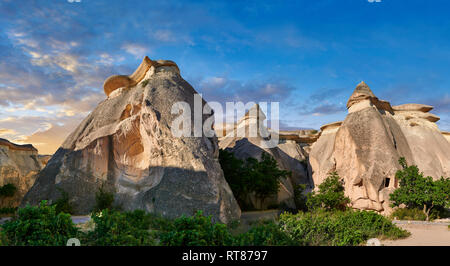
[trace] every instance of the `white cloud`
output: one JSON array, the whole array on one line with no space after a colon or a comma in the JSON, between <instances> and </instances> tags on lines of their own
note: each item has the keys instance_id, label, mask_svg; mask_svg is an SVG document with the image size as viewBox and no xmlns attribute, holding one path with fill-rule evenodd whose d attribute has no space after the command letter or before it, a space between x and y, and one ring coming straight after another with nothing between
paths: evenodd
<instances>
[{"instance_id":1,"label":"white cloud","mask_svg":"<svg viewBox=\"0 0 450 266\"><path fill-rule=\"evenodd\" d=\"M140 58L146 56L149 51L149 49L148 48L143 46L144 45L128 43L123 45L122 48L124 50L128 53L133 55L138 58Z\"/></svg>"}]
</instances>

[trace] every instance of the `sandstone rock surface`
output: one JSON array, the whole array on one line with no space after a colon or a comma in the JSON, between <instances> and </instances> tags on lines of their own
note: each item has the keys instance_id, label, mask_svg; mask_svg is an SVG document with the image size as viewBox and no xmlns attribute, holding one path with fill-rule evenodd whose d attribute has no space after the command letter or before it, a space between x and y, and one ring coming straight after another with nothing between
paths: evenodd
<instances>
[{"instance_id":1,"label":"sandstone rock surface","mask_svg":"<svg viewBox=\"0 0 450 266\"><path fill-rule=\"evenodd\" d=\"M258 105L254 105L240 120L233 131L219 141L219 148L225 149L231 152L238 158L244 160L251 157L260 160L263 153L265 152L271 155L277 161L279 168L293 172L291 178L281 180L280 185L280 189L276 197L268 198L262 204L255 197L250 198L248 203L259 209L264 209L271 205L283 203L291 208L295 208L294 197L294 185L306 183L307 187L312 187L305 168L306 162L306 156L300 145L294 141L281 143L273 147L266 147L262 144L272 137L272 133L262 124L266 118L265 114L261 110ZM251 128L255 128L259 130L256 135L251 135Z\"/></svg>"},{"instance_id":2,"label":"sandstone rock surface","mask_svg":"<svg viewBox=\"0 0 450 266\"><path fill-rule=\"evenodd\" d=\"M16 194L12 197L3 199L1 203L0 207L17 207L25 194L30 189L34 182L37 174L41 169L42 165L38 157L38 151L31 145L19 145L12 143L5 139L0 139L0 186L8 184L13 184L17 189Z\"/></svg>"},{"instance_id":3,"label":"sandstone rock surface","mask_svg":"<svg viewBox=\"0 0 450 266\"><path fill-rule=\"evenodd\" d=\"M240 217L240 210L229 187L224 178L218 159L218 146L216 137L176 137L171 133L172 122L180 116L171 112L172 105L177 102L185 102L194 111L194 88L181 77L178 67L167 61L150 61L146 58L137 71L139 77L129 77L137 83L116 89L113 81L105 81L105 92L109 97L100 103L69 136L53 156L38 177L35 184L26 196L23 203L37 204L42 199L56 200L59 196L58 187L67 191L77 214L88 214L95 204L95 194L101 186L105 186L106 190L115 193L115 204L125 210L141 209L169 217L177 217L183 214L191 215L198 210L203 210L206 215L212 215L214 219L227 223ZM193 112L187 116L194 122ZM204 115L200 118L204 121L210 116ZM206 106L206 102L202 100L201 105Z\"/></svg>"},{"instance_id":4,"label":"sandstone rock surface","mask_svg":"<svg viewBox=\"0 0 450 266\"><path fill-rule=\"evenodd\" d=\"M450 177L450 145L435 123L439 118L435 115L428 113L433 107L420 104L408 104L391 107L389 102L378 99L363 81L356 88L349 100L347 105L349 113L344 121L323 126L318 140L312 146L310 157L310 163L314 185L319 185L331 171L337 171L345 183L345 194L351 198L351 206L358 209L373 210L385 213L391 212L389 205L389 194L399 185L394 175L399 168L398 159L405 156L408 164L416 164L423 173L436 179L442 176Z\"/></svg>"}]
</instances>

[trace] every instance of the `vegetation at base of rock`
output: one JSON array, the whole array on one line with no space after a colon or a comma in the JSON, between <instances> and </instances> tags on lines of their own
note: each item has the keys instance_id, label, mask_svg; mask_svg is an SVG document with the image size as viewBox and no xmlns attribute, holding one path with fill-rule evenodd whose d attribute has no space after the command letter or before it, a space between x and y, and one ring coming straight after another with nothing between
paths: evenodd
<instances>
[{"instance_id":1,"label":"vegetation at base of rock","mask_svg":"<svg viewBox=\"0 0 450 266\"><path fill-rule=\"evenodd\" d=\"M265 199L278 193L281 178L285 178L289 177L291 172L279 169L276 161L272 156L265 152L262 153L261 161L259 161L254 158L248 158L244 161L237 158L230 152L223 150L219 150L219 159L225 178L230 186L230 187L242 210L247 210L251 208L246 202L246 201L250 194L254 194L257 198L263 202Z\"/></svg>"},{"instance_id":2,"label":"vegetation at base of rock","mask_svg":"<svg viewBox=\"0 0 450 266\"><path fill-rule=\"evenodd\" d=\"M212 223L212 216L204 216L202 212L200 211L191 217L187 217L183 216L174 220L172 230L164 232L160 235L161 244L167 246L231 246L234 240L226 225L219 223Z\"/></svg>"},{"instance_id":3,"label":"vegetation at base of rock","mask_svg":"<svg viewBox=\"0 0 450 266\"><path fill-rule=\"evenodd\" d=\"M59 199L57 199L53 205L55 205L55 209L57 213L62 213L60 212L71 214L73 214L73 207L70 203L69 200L69 196L67 192L61 189L59 189L61 196Z\"/></svg>"},{"instance_id":4,"label":"vegetation at base of rock","mask_svg":"<svg viewBox=\"0 0 450 266\"><path fill-rule=\"evenodd\" d=\"M95 199L95 203L94 210L92 211L96 212L101 211L105 209L111 209L113 208L114 198L114 194L105 190L104 186L101 186L97 192L96 191Z\"/></svg>"},{"instance_id":5,"label":"vegetation at base of rock","mask_svg":"<svg viewBox=\"0 0 450 266\"><path fill-rule=\"evenodd\" d=\"M94 230L82 235L80 240L84 245L101 246L142 246L155 245L155 239L154 235L150 229L150 217L144 211L138 210L131 212L121 212L113 210L105 209L99 213L93 214L91 218L95 224Z\"/></svg>"},{"instance_id":6,"label":"vegetation at base of rock","mask_svg":"<svg viewBox=\"0 0 450 266\"><path fill-rule=\"evenodd\" d=\"M337 172L333 172L318 186L319 190L316 192L312 192L307 195L307 203L308 209L312 210L316 209L335 210L345 210L347 207L347 205L351 200L344 195L344 188L343 183L339 176Z\"/></svg>"},{"instance_id":7,"label":"vegetation at base of rock","mask_svg":"<svg viewBox=\"0 0 450 266\"><path fill-rule=\"evenodd\" d=\"M410 209L414 209L421 208L426 217L426 221L430 220L430 214L433 209L442 209L450 207L450 178L442 178L435 180L431 177L424 177L423 173L419 172L418 167L414 165L408 166L404 158L400 158L399 162L403 169L396 172L396 177L399 181L399 187L394 192L390 194L390 199L392 203L392 207L399 206L403 204Z\"/></svg>"},{"instance_id":8,"label":"vegetation at base of rock","mask_svg":"<svg viewBox=\"0 0 450 266\"><path fill-rule=\"evenodd\" d=\"M17 187L13 184L8 183L0 187L0 198L7 197L13 197L17 190Z\"/></svg>"},{"instance_id":9,"label":"vegetation at base of rock","mask_svg":"<svg viewBox=\"0 0 450 266\"><path fill-rule=\"evenodd\" d=\"M91 216L92 227L86 231L78 229L72 222L69 214L57 213L54 206L49 206L45 201L39 206L33 207L28 206L18 210L18 216L11 221L5 223L0 231L0 245L20 245L65 246L68 239L74 237L78 238L83 246L141 246L152 245L175 246L289 246L300 245L304 246L317 245L359 245L373 237L394 239L408 236L408 232L398 228L384 217L373 212L348 210L344 211L334 211L316 210L312 212L301 212L297 214L285 213L281 215L277 221L256 222L246 233L233 233L232 226L213 222L212 216L206 216L200 211L191 217L183 216L173 220L139 210L127 212L106 209Z\"/></svg>"},{"instance_id":10,"label":"vegetation at base of rock","mask_svg":"<svg viewBox=\"0 0 450 266\"><path fill-rule=\"evenodd\" d=\"M18 209L17 214L11 221L7 221L2 225L2 229L4 236L4 241L7 245L18 246L62 246L66 245L68 239L78 236L78 230L71 220L70 214L60 213L56 213L56 206L49 206L46 201L42 201L39 206L28 206Z\"/></svg>"},{"instance_id":11,"label":"vegetation at base of rock","mask_svg":"<svg viewBox=\"0 0 450 266\"><path fill-rule=\"evenodd\" d=\"M313 212L300 213L296 214L285 213L280 216L279 221L279 225L289 236L293 240L301 245L314 246L348 246L359 245L371 238L386 238L395 239L409 236L408 232L397 227L388 219L374 212L349 210L345 211L335 211L331 212L322 210L318 210Z\"/></svg>"},{"instance_id":12,"label":"vegetation at base of rock","mask_svg":"<svg viewBox=\"0 0 450 266\"><path fill-rule=\"evenodd\" d=\"M0 208L0 215L10 215L15 214L18 208L16 207L2 207L4 208Z\"/></svg>"},{"instance_id":13,"label":"vegetation at base of rock","mask_svg":"<svg viewBox=\"0 0 450 266\"><path fill-rule=\"evenodd\" d=\"M424 212L422 210L415 208L397 208L391 215L392 219L405 220L415 220L424 221L426 220L426 216Z\"/></svg>"},{"instance_id":14,"label":"vegetation at base of rock","mask_svg":"<svg viewBox=\"0 0 450 266\"><path fill-rule=\"evenodd\" d=\"M265 222L261 222L253 226L248 232L241 234L237 236L234 244L237 246L296 246L300 244L289 237L290 236L276 223L272 221L267 221Z\"/></svg>"},{"instance_id":15,"label":"vegetation at base of rock","mask_svg":"<svg viewBox=\"0 0 450 266\"><path fill-rule=\"evenodd\" d=\"M300 185L294 185L294 199L297 210L306 211L307 211L308 207L307 203L308 197L304 195L304 190L306 189L306 185L302 184L298 184Z\"/></svg>"}]
</instances>

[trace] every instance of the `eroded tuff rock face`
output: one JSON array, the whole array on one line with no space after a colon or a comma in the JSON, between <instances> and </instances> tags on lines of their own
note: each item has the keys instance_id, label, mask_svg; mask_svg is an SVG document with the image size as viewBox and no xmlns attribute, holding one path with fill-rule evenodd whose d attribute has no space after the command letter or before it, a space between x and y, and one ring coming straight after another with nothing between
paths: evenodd
<instances>
[{"instance_id":1,"label":"eroded tuff rock face","mask_svg":"<svg viewBox=\"0 0 450 266\"><path fill-rule=\"evenodd\" d=\"M67 191L77 213L84 214L91 212L95 202L95 194L104 183L106 189L115 193L115 204L126 210L141 209L171 217L177 217L183 214L192 215L197 210L203 210L205 214L210 215L223 222L229 222L240 217L240 210L226 181L217 159L218 149L216 137L173 137L171 130L172 123L180 114L171 114L172 105L177 102L186 102L194 111L194 95L196 91L182 78L176 65L159 63L148 66L149 60L145 59L137 71L140 77L132 77L133 83L127 83L125 87L116 87L125 76L114 76L105 81L105 92L108 96L69 136L50 160L38 177L35 184L25 198L23 204L29 203L36 204L42 199L56 199L60 196L56 188L59 187ZM205 121L210 116L204 115L201 120ZM193 111L189 117L194 121ZM206 102L202 100L203 107Z\"/></svg>"},{"instance_id":2,"label":"eroded tuff rock face","mask_svg":"<svg viewBox=\"0 0 450 266\"><path fill-rule=\"evenodd\" d=\"M317 142L313 144L310 156L310 163L315 187L322 182L330 172L335 171L344 179L346 195L350 197L352 208L371 210L387 213L391 211L388 200L390 193L399 185L394 175L399 168L398 159L404 156L409 164L416 164L424 173L436 179L442 176L450 176L450 145L435 123L440 118L428 112L433 108L431 106L416 104L408 104L392 107L389 102L378 99L363 81L356 88L347 105L349 113L344 121L326 125L321 128L321 134Z\"/></svg>"},{"instance_id":3,"label":"eroded tuff rock face","mask_svg":"<svg viewBox=\"0 0 450 266\"><path fill-rule=\"evenodd\" d=\"M292 172L291 178L281 180L280 185L280 189L277 196L265 200L263 204L254 197L250 197L247 202L255 208L264 209L271 205L283 203L291 208L295 208L293 186L299 184L307 184L308 187L312 188L305 167L305 153L300 146L294 141L281 142L273 147L265 147L264 143L274 135L265 127L263 123L266 117L258 105L254 105L245 116L240 119L232 131L225 137L220 139L219 146L221 149L225 149L231 152L238 158L244 160L251 157L260 160L264 151L274 157L281 169L287 170ZM256 135L252 134L251 128L257 129Z\"/></svg>"},{"instance_id":4,"label":"eroded tuff rock face","mask_svg":"<svg viewBox=\"0 0 450 266\"><path fill-rule=\"evenodd\" d=\"M13 184L17 189L16 194L12 197L3 199L1 203L0 207L17 207L25 194L30 189L34 182L37 174L41 169L42 164L38 158L38 151L31 145L19 145L12 143L5 139L0 139L0 186L8 184Z\"/></svg>"}]
</instances>

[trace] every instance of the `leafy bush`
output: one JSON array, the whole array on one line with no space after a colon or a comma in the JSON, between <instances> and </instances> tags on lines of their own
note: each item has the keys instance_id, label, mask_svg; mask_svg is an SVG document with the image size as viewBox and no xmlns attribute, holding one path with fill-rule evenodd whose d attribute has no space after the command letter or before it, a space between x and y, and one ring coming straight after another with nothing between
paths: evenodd
<instances>
[{"instance_id":1,"label":"leafy bush","mask_svg":"<svg viewBox=\"0 0 450 266\"><path fill-rule=\"evenodd\" d=\"M426 220L426 216L423 212L422 210L415 208L398 208L393 212L391 216L392 218L396 218L400 220L417 220L424 221Z\"/></svg>"},{"instance_id":2,"label":"leafy bush","mask_svg":"<svg viewBox=\"0 0 450 266\"><path fill-rule=\"evenodd\" d=\"M3 230L9 245L26 246L65 246L68 239L77 236L78 230L73 223L69 214L61 213L56 213L56 206L48 206L46 201L42 201L40 205L35 207L27 206L18 210L17 215L13 220L9 221L2 225Z\"/></svg>"},{"instance_id":3,"label":"leafy bush","mask_svg":"<svg viewBox=\"0 0 450 266\"><path fill-rule=\"evenodd\" d=\"M160 240L162 245L171 246L232 246L234 239L225 224L217 223L212 222L211 216L204 216L202 212L198 211L193 217L187 217L183 216L174 220L173 225L171 229L161 233Z\"/></svg>"},{"instance_id":4,"label":"leafy bush","mask_svg":"<svg viewBox=\"0 0 450 266\"><path fill-rule=\"evenodd\" d=\"M404 203L409 209L422 208L428 222L430 218L430 213L432 209L436 209L438 208L443 209L450 206L450 178L442 178L433 182L432 177L424 177L416 165L408 166L404 158L400 158L399 162L403 169L396 172L396 177L399 181L400 187L390 194L390 199L392 203L392 207L398 206Z\"/></svg>"},{"instance_id":5,"label":"leafy bush","mask_svg":"<svg viewBox=\"0 0 450 266\"><path fill-rule=\"evenodd\" d=\"M58 188L61 194L61 198L57 199L53 205L55 205L55 209L57 213L63 212L64 213L73 214L73 207L70 203L69 200L69 196L67 192L63 190Z\"/></svg>"},{"instance_id":6,"label":"leafy bush","mask_svg":"<svg viewBox=\"0 0 450 266\"><path fill-rule=\"evenodd\" d=\"M16 186L13 184L7 184L1 187L0 188L0 197L10 197L14 196L14 195L17 190Z\"/></svg>"},{"instance_id":7,"label":"leafy bush","mask_svg":"<svg viewBox=\"0 0 450 266\"><path fill-rule=\"evenodd\" d=\"M246 210L251 209L251 206L247 206L246 200L251 193L254 193L256 197L263 202L267 198L278 193L281 178L287 178L290 174L290 172L279 169L276 161L272 156L265 152L262 153L261 161L260 162L254 158L249 158L245 161L238 159L231 153L225 150L219 150L219 161L224 172L224 175L231 189L241 208Z\"/></svg>"},{"instance_id":8,"label":"leafy bush","mask_svg":"<svg viewBox=\"0 0 450 266\"><path fill-rule=\"evenodd\" d=\"M142 87L146 87L150 81L151 80L147 79L143 81L142 81L141 85Z\"/></svg>"},{"instance_id":9,"label":"leafy bush","mask_svg":"<svg viewBox=\"0 0 450 266\"><path fill-rule=\"evenodd\" d=\"M351 201L344 194L344 188L343 183L340 178L336 172L333 172L318 186L319 190L318 192L312 192L308 194L307 200L307 204L308 208L312 210L316 209L321 208L328 210L345 210L347 205Z\"/></svg>"},{"instance_id":10,"label":"leafy bush","mask_svg":"<svg viewBox=\"0 0 450 266\"><path fill-rule=\"evenodd\" d=\"M408 236L409 233L395 226L391 221L380 215L373 212L348 210L343 212L341 211L328 212L322 211L295 214L285 213L280 216L279 222L282 229L294 240L301 244L310 246L323 245L334 245L339 246L358 245L365 242L367 239L375 237L383 237L395 239Z\"/></svg>"},{"instance_id":11,"label":"leafy bush","mask_svg":"<svg viewBox=\"0 0 450 266\"><path fill-rule=\"evenodd\" d=\"M120 212L112 210L104 209L100 213L94 214L91 217L95 224L95 230L88 232L85 236L81 236L83 245L104 246L140 246L155 245L155 240L154 235L150 230L150 217L144 211L138 210L131 212Z\"/></svg>"},{"instance_id":12,"label":"leafy bush","mask_svg":"<svg viewBox=\"0 0 450 266\"><path fill-rule=\"evenodd\" d=\"M252 227L249 231L238 236L235 241L235 245L240 246L294 246L300 244L292 240L288 234L281 230L279 226L273 222L265 222Z\"/></svg>"},{"instance_id":13,"label":"leafy bush","mask_svg":"<svg viewBox=\"0 0 450 266\"><path fill-rule=\"evenodd\" d=\"M112 209L114 200L114 194L110 192L105 191L104 186L101 186L95 196L96 203L94 207L94 212L103 211L101 210L108 209Z\"/></svg>"}]
</instances>

